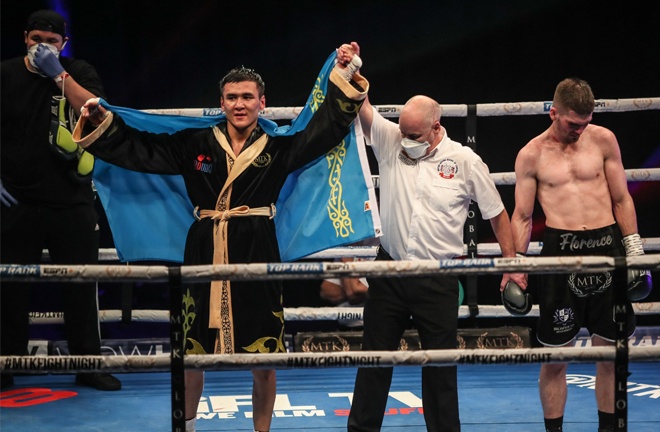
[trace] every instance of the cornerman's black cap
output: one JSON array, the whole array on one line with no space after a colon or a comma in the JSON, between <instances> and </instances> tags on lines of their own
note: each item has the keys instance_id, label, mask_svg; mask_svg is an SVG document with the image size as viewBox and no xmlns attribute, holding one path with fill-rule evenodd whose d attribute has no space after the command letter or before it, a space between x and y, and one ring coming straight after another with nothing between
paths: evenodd
<instances>
[{"instance_id":1,"label":"cornerman's black cap","mask_svg":"<svg viewBox=\"0 0 660 432\"><path fill-rule=\"evenodd\" d=\"M66 35L66 23L64 17L52 10L38 10L30 15L27 22L26 29L28 33L33 30L49 31L60 35L64 38Z\"/></svg>"}]
</instances>

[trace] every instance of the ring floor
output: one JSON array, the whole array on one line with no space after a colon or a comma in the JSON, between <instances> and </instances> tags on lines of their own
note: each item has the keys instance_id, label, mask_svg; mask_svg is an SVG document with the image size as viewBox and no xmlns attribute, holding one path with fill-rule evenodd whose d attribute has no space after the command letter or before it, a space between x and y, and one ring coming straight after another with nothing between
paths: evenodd
<instances>
[{"instance_id":1,"label":"ring floor","mask_svg":"<svg viewBox=\"0 0 660 432\"><path fill-rule=\"evenodd\" d=\"M143 373L117 374L123 384L122 391L102 392L91 388L75 386L73 375L44 375L16 376L16 386L0 393L0 431L56 431L79 432L114 431L165 432L171 430L170 409L170 373ZM504 431L517 432L544 431L537 384L539 364L526 365L479 365L459 366L459 399L462 430L466 432ZM271 431L345 431L356 369L352 368L292 369L278 371L278 394ZM250 394L251 390L251 375L249 371L207 372L206 384L198 412L197 431L252 431ZM628 390L628 430L636 432L660 431L660 362L631 363ZM387 410L382 431L425 432L420 396L421 366L402 366L395 369ZM594 363L569 364L567 381L569 386L564 428L567 432L597 431L597 415L593 382L595 370Z\"/></svg>"}]
</instances>

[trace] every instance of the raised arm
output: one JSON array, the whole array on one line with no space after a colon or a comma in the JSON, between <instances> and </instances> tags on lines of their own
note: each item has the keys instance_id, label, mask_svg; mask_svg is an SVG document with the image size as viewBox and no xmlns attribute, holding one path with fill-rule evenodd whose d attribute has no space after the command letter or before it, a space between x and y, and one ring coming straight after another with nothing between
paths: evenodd
<instances>
[{"instance_id":1,"label":"raised arm","mask_svg":"<svg viewBox=\"0 0 660 432\"><path fill-rule=\"evenodd\" d=\"M360 123L362 128L363 133L369 140L371 137L371 127L373 120L373 113L372 106L369 101L368 96L364 101L360 109L359 114ZM342 44L337 51L337 59L339 63L346 65L350 63L354 55L359 57L360 53L360 47L356 42L352 42L349 44Z\"/></svg>"},{"instance_id":2,"label":"raised arm","mask_svg":"<svg viewBox=\"0 0 660 432\"><path fill-rule=\"evenodd\" d=\"M359 114L360 123L362 128L363 133L367 139L371 139L371 128L373 121L373 110L369 100L368 95L360 109Z\"/></svg>"},{"instance_id":3,"label":"raised arm","mask_svg":"<svg viewBox=\"0 0 660 432\"><path fill-rule=\"evenodd\" d=\"M84 103L91 98L97 97L102 95L96 95L91 92L76 82L74 78L66 72L57 56L44 46L40 45L37 50L34 58L34 62L41 72L55 81L57 86L64 91L64 95L76 113L79 113Z\"/></svg>"}]
</instances>

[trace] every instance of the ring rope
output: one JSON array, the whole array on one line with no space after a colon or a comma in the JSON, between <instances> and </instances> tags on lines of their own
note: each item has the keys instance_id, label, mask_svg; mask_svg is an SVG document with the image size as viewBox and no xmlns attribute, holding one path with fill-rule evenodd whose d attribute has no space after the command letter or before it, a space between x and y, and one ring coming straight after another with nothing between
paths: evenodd
<instances>
[{"instance_id":1,"label":"ring rope","mask_svg":"<svg viewBox=\"0 0 660 432\"><path fill-rule=\"evenodd\" d=\"M549 110L552 105L551 101L537 102L487 103L476 104L476 115L483 117L495 116L548 114ZM647 98L605 99L596 99L594 112L624 112L660 109L660 98L655 97ZM198 117L205 116L213 116L222 114L221 108L181 108L179 109L147 109L142 111L150 113ZM273 120L290 120L296 118L304 107L274 107L267 108L260 113L261 117ZM443 116L450 117L468 117L468 104L441 104ZM404 105L373 105L384 118L398 118Z\"/></svg>"},{"instance_id":2,"label":"ring rope","mask_svg":"<svg viewBox=\"0 0 660 432\"><path fill-rule=\"evenodd\" d=\"M530 273L558 273L611 271L619 267L614 261L625 261L627 268L657 270L660 266L660 254L650 254L617 259L606 256L591 256L484 258L432 260L389 261L321 262L266 263L207 265L181 266L182 282L206 282L215 280L313 279L369 276L374 277L403 277L442 274L465 275L515 272ZM113 265L32 265L0 264L0 278L15 281L61 281L138 282L168 282L168 266Z\"/></svg>"},{"instance_id":3,"label":"ring rope","mask_svg":"<svg viewBox=\"0 0 660 432\"><path fill-rule=\"evenodd\" d=\"M309 255L305 259L331 259L339 257L368 258L375 258L377 253L377 246L345 246L332 248ZM498 243L481 243L477 245L478 255L483 256L501 256L501 249ZM660 251L660 237L642 239L643 248L645 252ZM530 242L528 250L528 255L539 255L544 244L542 242ZM463 250L463 255L467 255L467 247L465 244ZM112 249L110 249L107 256L110 258Z\"/></svg>"},{"instance_id":4,"label":"ring rope","mask_svg":"<svg viewBox=\"0 0 660 432\"><path fill-rule=\"evenodd\" d=\"M660 181L660 168L638 168L636 169L628 169L624 170L628 182L635 182ZM499 173L491 173L490 176L493 180L496 186L509 185L515 185L516 175L515 177L515 172L503 172ZM375 188L379 188L380 184L380 175L372 175L372 181Z\"/></svg>"},{"instance_id":5,"label":"ring rope","mask_svg":"<svg viewBox=\"0 0 660 432\"><path fill-rule=\"evenodd\" d=\"M635 169L625 169L626 178L628 182L635 182L658 181L660 180L660 168L639 168ZM515 172L504 172L502 173L491 173L490 175L496 185L515 185Z\"/></svg>"},{"instance_id":6,"label":"ring rope","mask_svg":"<svg viewBox=\"0 0 660 432\"><path fill-rule=\"evenodd\" d=\"M615 360L616 346L601 347L478 349L425 350L409 351L371 351L319 353L315 352L287 353L186 355L184 359L184 368L189 369L223 371L265 368L272 369L282 369L356 367L429 366L442 366L472 364L506 364L511 365L522 364L571 362L582 363ZM155 371L170 371L171 357L166 354L143 356L0 356L0 372L9 372L16 373L93 371L118 372ZM629 347L629 360L633 362L644 362L657 361L660 356L660 347Z\"/></svg>"},{"instance_id":7,"label":"ring rope","mask_svg":"<svg viewBox=\"0 0 660 432\"><path fill-rule=\"evenodd\" d=\"M317 259L321 260L330 259L341 257L366 258L375 258L377 253L377 246L344 246L329 249L311 254L303 259ZM486 256L501 256L501 250L498 243L481 243L477 245L479 255ZM660 237L642 238L643 247L645 252L660 251ZM101 248L99 251L99 261L120 261L115 248ZM543 242L530 242L527 253L530 255L538 255L542 248ZM47 250L44 250L41 258L48 259L49 255ZM467 256L467 246L464 246L463 254Z\"/></svg>"},{"instance_id":8,"label":"ring rope","mask_svg":"<svg viewBox=\"0 0 660 432\"><path fill-rule=\"evenodd\" d=\"M301 321L313 321L322 320L331 321L354 320L363 320L363 307L359 306L351 307L338 307L306 307L284 308L284 318L286 322ZM131 320L135 322L166 323L170 321L169 311L165 310L133 309L131 313ZM29 324L63 324L63 312L57 312L29 312ZM479 318L520 318L512 315L501 305L479 305ZM660 302L647 302L645 303L633 303L632 307L636 315L653 315L660 314ZM123 310L109 309L99 311L99 322L104 323L119 322L123 321ZM471 316L468 306L459 306L458 318L467 318ZM539 305L533 305L532 309L525 317L539 317Z\"/></svg>"}]
</instances>

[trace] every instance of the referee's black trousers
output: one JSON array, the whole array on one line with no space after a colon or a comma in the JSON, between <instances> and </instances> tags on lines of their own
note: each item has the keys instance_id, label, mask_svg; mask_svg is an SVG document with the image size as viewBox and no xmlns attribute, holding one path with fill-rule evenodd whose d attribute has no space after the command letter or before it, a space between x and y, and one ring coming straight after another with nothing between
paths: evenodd
<instances>
[{"instance_id":1,"label":"referee's black trousers","mask_svg":"<svg viewBox=\"0 0 660 432\"><path fill-rule=\"evenodd\" d=\"M364 309L364 329L362 351L394 351L398 349L404 332L409 326L411 317L420 337L421 349L455 349L457 337L458 305L458 277L449 275L440 275L432 277L396 278L368 278L369 290ZM455 366L447 367L422 367L422 401L427 430L433 432L460 431L457 386L457 371ZM382 425L392 378L393 369L389 367L358 368L348 426L349 432L366 432L379 431ZM377 260L391 259L380 247Z\"/></svg>"}]
</instances>

